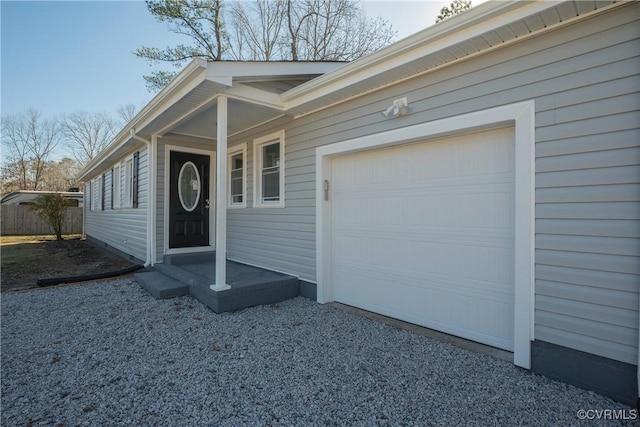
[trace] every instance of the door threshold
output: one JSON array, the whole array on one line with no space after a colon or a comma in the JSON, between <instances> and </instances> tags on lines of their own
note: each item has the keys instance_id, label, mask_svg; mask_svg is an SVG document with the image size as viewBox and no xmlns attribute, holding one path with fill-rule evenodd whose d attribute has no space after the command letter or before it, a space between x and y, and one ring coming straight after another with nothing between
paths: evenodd
<instances>
[{"instance_id":1,"label":"door threshold","mask_svg":"<svg viewBox=\"0 0 640 427\"><path fill-rule=\"evenodd\" d=\"M215 251L215 246L201 246L197 247L177 248L170 248L165 251L165 255L185 254L192 253L197 253Z\"/></svg>"}]
</instances>

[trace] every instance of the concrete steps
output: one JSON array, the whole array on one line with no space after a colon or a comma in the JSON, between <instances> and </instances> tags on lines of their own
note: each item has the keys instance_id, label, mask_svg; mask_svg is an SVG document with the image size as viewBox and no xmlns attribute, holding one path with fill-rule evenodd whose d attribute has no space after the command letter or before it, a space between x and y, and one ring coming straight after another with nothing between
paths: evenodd
<instances>
[{"instance_id":1,"label":"concrete steps","mask_svg":"<svg viewBox=\"0 0 640 427\"><path fill-rule=\"evenodd\" d=\"M143 288L149 292L155 299L165 299L188 295L189 293L189 286L183 283L165 275L157 271L146 271L148 272L136 273L134 276L137 282L141 284Z\"/></svg>"}]
</instances>

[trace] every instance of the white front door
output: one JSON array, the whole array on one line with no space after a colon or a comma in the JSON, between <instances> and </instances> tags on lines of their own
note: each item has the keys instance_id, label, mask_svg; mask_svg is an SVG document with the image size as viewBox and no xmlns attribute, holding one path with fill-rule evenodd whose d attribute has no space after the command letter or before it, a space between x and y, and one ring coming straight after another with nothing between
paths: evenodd
<instances>
[{"instance_id":1,"label":"white front door","mask_svg":"<svg viewBox=\"0 0 640 427\"><path fill-rule=\"evenodd\" d=\"M334 300L507 350L514 351L514 181L514 131L509 127L336 157L331 162L331 278Z\"/></svg>"}]
</instances>

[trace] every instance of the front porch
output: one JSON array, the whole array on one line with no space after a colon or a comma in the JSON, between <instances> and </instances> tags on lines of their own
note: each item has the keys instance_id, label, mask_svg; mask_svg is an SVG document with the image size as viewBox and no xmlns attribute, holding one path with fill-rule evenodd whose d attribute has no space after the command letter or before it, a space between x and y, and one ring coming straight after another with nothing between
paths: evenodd
<instances>
[{"instance_id":1,"label":"front porch","mask_svg":"<svg viewBox=\"0 0 640 427\"><path fill-rule=\"evenodd\" d=\"M164 299L187 295L192 296L217 313L233 311L258 305L276 303L299 295L299 281L296 277L227 260L226 265L226 283L231 286L229 290L215 291L209 287L215 282L216 274L215 251L195 254L168 255L164 257L163 263L156 264L151 271L142 272L135 275L137 281L157 299Z\"/></svg>"}]
</instances>

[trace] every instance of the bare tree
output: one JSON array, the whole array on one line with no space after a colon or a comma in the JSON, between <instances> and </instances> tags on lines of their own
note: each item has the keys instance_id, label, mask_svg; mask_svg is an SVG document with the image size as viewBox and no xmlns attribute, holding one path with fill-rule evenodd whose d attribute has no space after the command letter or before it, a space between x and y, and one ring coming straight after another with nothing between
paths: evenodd
<instances>
[{"instance_id":1,"label":"bare tree","mask_svg":"<svg viewBox=\"0 0 640 427\"><path fill-rule=\"evenodd\" d=\"M13 116L2 117L2 143L10 151L2 173L11 172L15 175L19 188L37 190L41 182L48 158L59 142L61 136L59 123L54 119L44 119L38 110L30 108L25 113Z\"/></svg>"},{"instance_id":2,"label":"bare tree","mask_svg":"<svg viewBox=\"0 0 640 427\"><path fill-rule=\"evenodd\" d=\"M26 182L26 178L23 173L25 169L21 167L20 162L13 157L3 159L1 170L1 183L0 194L6 194L13 191L30 188Z\"/></svg>"},{"instance_id":3,"label":"bare tree","mask_svg":"<svg viewBox=\"0 0 640 427\"><path fill-rule=\"evenodd\" d=\"M288 35L288 42L291 55L291 60L298 61L299 57L298 50L299 52L300 35L303 25L305 25L307 20L313 15L312 9L306 6L302 0L295 1L291 0L286 2L287 6L286 11L286 20Z\"/></svg>"},{"instance_id":4,"label":"bare tree","mask_svg":"<svg viewBox=\"0 0 640 427\"><path fill-rule=\"evenodd\" d=\"M231 9L231 23L234 30L235 39L231 45L231 52L236 60L260 60L267 61L275 59L281 56L277 51L284 22L286 3L281 1L257 0L251 2L235 2Z\"/></svg>"},{"instance_id":5,"label":"bare tree","mask_svg":"<svg viewBox=\"0 0 640 427\"><path fill-rule=\"evenodd\" d=\"M297 36L299 40L298 44L299 55L306 60L327 61L351 61L366 55L390 43L396 33L388 22L381 18L370 20L357 3L343 0L304 0L305 19L299 29Z\"/></svg>"},{"instance_id":6,"label":"bare tree","mask_svg":"<svg viewBox=\"0 0 640 427\"><path fill-rule=\"evenodd\" d=\"M70 188L79 186L76 176L80 169L77 163L72 158L65 157L58 161L48 161L43 177L43 189L54 191L68 191Z\"/></svg>"},{"instance_id":7,"label":"bare tree","mask_svg":"<svg viewBox=\"0 0 640 427\"><path fill-rule=\"evenodd\" d=\"M258 0L235 2L224 13L221 0L147 0L147 7L159 22L168 22L170 31L187 36L192 43L164 49L142 47L134 52L137 56L147 59L152 65L163 61L181 67L187 59L200 58L212 61L228 58L238 60L265 61L280 60L347 61L356 59L387 45L395 37L396 32L387 21L381 18L370 20L356 0ZM158 90L168 83L175 73L166 71L154 71L151 76L145 76L149 90Z\"/></svg>"},{"instance_id":8,"label":"bare tree","mask_svg":"<svg viewBox=\"0 0 640 427\"><path fill-rule=\"evenodd\" d=\"M117 109L116 112L120 120L119 124L122 127L128 123L134 118L137 113L137 107L133 104L128 104L124 105L120 105Z\"/></svg>"},{"instance_id":9,"label":"bare tree","mask_svg":"<svg viewBox=\"0 0 640 427\"><path fill-rule=\"evenodd\" d=\"M79 165L84 166L106 147L114 136L116 131L116 125L111 117L104 113L76 112L63 118L62 123L62 130L68 147Z\"/></svg>"}]
</instances>

